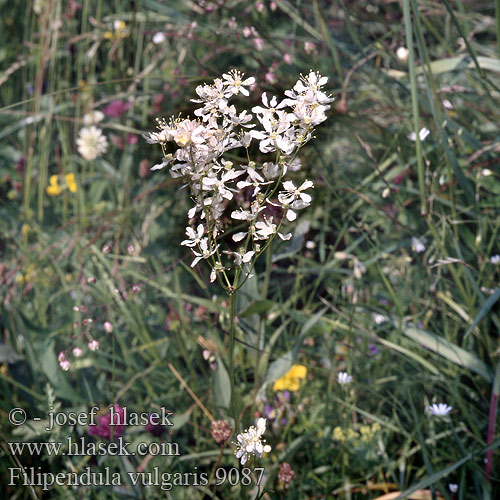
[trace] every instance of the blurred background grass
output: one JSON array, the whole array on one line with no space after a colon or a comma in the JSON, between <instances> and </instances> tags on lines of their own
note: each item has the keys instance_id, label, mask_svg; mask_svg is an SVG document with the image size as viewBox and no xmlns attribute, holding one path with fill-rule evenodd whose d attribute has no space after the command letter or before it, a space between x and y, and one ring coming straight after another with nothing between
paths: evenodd
<instances>
[{"instance_id":1,"label":"blurred background grass","mask_svg":"<svg viewBox=\"0 0 500 500\"><path fill-rule=\"evenodd\" d=\"M158 467L173 472L210 471L220 452L209 433L210 421L185 389L188 385L215 418L228 417L226 358L227 304L216 285L207 285L207 269L190 270L182 247L189 203L179 183L164 172L149 172L162 154L147 145L139 134L155 129L155 118L192 113L195 86L235 67L258 79L253 105L263 90L279 96L310 68L328 76L330 92L336 97L329 118L302 154L303 170L297 177L315 180L314 202L294 227L294 240L276 246L244 288L238 307L237 381L246 409L241 421L250 423L270 405L282 412L287 422L274 421L267 437L274 450L265 460L268 499L282 496L276 475L280 462L289 461L298 476L287 489L286 498L375 498L390 491L425 488L431 498L497 498L499 494L498 452L493 454L490 475L485 474L485 449L500 386L498 330L500 190L499 75L500 6L498 1L278 1L273 2L217 1L38 0L22 2L0 1L0 299L1 423L3 440L58 439L34 426L12 430L6 415L15 405L25 408L30 416L44 416L52 403L67 411L117 403L142 412L164 406L177 412L171 440L179 443L183 457L154 457L147 464L110 457L96 464L93 458L22 457L23 464L57 472L107 464L117 470ZM43 492L35 487L37 498L227 498L238 497L227 484L211 494L202 488L179 488L168 494L158 489L124 487ZM106 113L100 125L109 143L108 152L90 163L78 154L75 143L85 115L93 109ZM308 368L308 377L289 401L276 401L271 382L291 365L291 360ZM1 458L4 498L31 498L34 491L5 484L11 460L6 452ZM445 402L454 408L449 421L431 422L425 410L431 402ZM66 174L74 174L76 192L66 189L54 197L45 192L54 174L64 189ZM72 360L71 349L95 338L100 350ZM355 379L347 391L335 382L338 371L347 370ZM60 370L56 357L63 350L72 361L69 372ZM379 423L381 429L361 440L360 427ZM425 127L430 132L424 140L409 140L408 135ZM129 434L135 442L150 439L139 427ZM228 467L237 464L227 447L222 463ZM58 433L86 434L86 428L62 429ZM488 441L497 449L500 435L495 430ZM458 493L450 493L448 483L459 484ZM104 330L106 320L114 326L111 334ZM216 363L202 356L209 349Z\"/></svg>"}]
</instances>

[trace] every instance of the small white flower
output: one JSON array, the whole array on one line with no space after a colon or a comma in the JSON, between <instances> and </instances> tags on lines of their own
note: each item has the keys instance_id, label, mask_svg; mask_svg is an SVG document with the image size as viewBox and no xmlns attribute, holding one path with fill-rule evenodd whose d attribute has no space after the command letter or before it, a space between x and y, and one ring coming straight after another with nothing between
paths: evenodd
<instances>
[{"instance_id":1,"label":"small white flower","mask_svg":"<svg viewBox=\"0 0 500 500\"><path fill-rule=\"evenodd\" d=\"M152 40L154 44L160 44L164 42L166 37L164 32L158 32L153 35Z\"/></svg>"},{"instance_id":2,"label":"small white flower","mask_svg":"<svg viewBox=\"0 0 500 500\"><path fill-rule=\"evenodd\" d=\"M203 224L199 224L197 227L196 232L193 228L189 227L186 228L186 234L189 238L181 242L181 245L192 247L197 246L201 241L201 239L204 233L205 229Z\"/></svg>"},{"instance_id":3,"label":"small white flower","mask_svg":"<svg viewBox=\"0 0 500 500\"><path fill-rule=\"evenodd\" d=\"M234 95L240 93L246 96L249 96L249 91L243 87L248 86L252 86L255 82L255 78L251 77L243 80L244 74L236 70L232 70L227 74L223 74L222 76L227 89L229 91Z\"/></svg>"},{"instance_id":4,"label":"small white flower","mask_svg":"<svg viewBox=\"0 0 500 500\"><path fill-rule=\"evenodd\" d=\"M442 102L443 106L447 109L453 109L453 105L452 104L448 99L444 99Z\"/></svg>"},{"instance_id":5,"label":"small white flower","mask_svg":"<svg viewBox=\"0 0 500 500\"><path fill-rule=\"evenodd\" d=\"M398 58L401 62L405 62L407 61L409 56L409 52L407 48L403 46L399 46L396 52L397 59Z\"/></svg>"},{"instance_id":6,"label":"small white flower","mask_svg":"<svg viewBox=\"0 0 500 500\"><path fill-rule=\"evenodd\" d=\"M425 243L427 238L423 238L419 239L415 237L412 237L411 242L412 246L412 250L416 252L417 253L421 253L425 251L426 250Z\"/></svg>"},{"instance_id":7,"label":"small white flower","mask_svg":"<svg viewBox=\"0 0 500 500\"><path fill-rule=\"evenodd\" d=\"M191 267L195 267L198 262L202 259L207 259L214 254L215 254L219 246L218 244L214 249L210 250L208 246L208 237L204 237L200 242L199 246L200 252L193 250L193 252L196 256L191 265Z\"/></svg>"},{"instance_id":8,"label":"small white flower","mask_svg":"<svg viewBox=\"0 0 500 500\"><path fill-rule=\"evenodd\" d=\"M490 259L491 264L498 265L500 265L500 254L493 255Z\"/></svg>"},{"instance_id":9,"label":"small white flower","mask_svg":"<svg viewBox=\"0 0 500 500\"><path fill-rule=\"evenodd\" d=\"M387 319L384 315L376 313L375 312L372 316L373 320L374 320L375 324L381 324L387 320Z\"/></svg>"},{"instance_id":10,"label":"small white flower","mask_svg":"<svg viewBox=\"0 0 500 500\"><path fill-rule=\"evenodd\" d=\"M257 422L256 427L252 426L244 432L237 435L238 442L233 444L237 446L235 453L236 457L240 459L242 466L246 463L250 455L257 455L262 458L263 453L269 453L271 450L271 446L262 444L266 442L261 438L266 429L266 418L259 418Z\"/></svg>"},{"instance_id":11,"label":"small white flower","mask_svg":"<svg viewBox=\"0 0 500 500\"><path fill-rule=\"evenodd\" d=\"M424 141L428 136L430 133L430 132L427 128L423 127L425 128L420 129L419 133L419 137L420 141ZM413 131L407 136L409 140L415 142L416 140L416 133Z\"/></svg>"},{"instance_id":12,"label":"small white flower","mask_svg":"<svg viewBox=\"0 0 500 500\"><path fill-rule=\"evenodd\" d=\"M338 375L337 380L339 384L344 385L351 383L353 378L346 372L339 372Z\"/></svg>"},{"instance_id":13,"label":"small white flower","mask_svg":"<svg viewBox=\"0 0 500 500\"><path fill-rule=\"evenodd\" d=\"M458 485L453 483L451 483L450 482L449 487L450 492L455 493L458 491Z\"/></svg>"},{"instance_id":14,"label":"small white flower","mask_svg":"<svg viewBox=\"0 0 500 500\"><path fill-rule=\"evenodd\" d=\"M93 125L81 129L76 142L78 151L83 158L89 161L91 161L104 154L107 150L108 143L106 137L103 135L102 130Z\"/></svg>"},{"instance_id":15,"label":"small white flower","mask_svg":"<svg viewBox=\"0 0 500 500\"><path fill-rule=\"evenodd\" d=\"M105 321L103 325L104 326L104 330L108 333L112 333L113 331L113 326L111 322L107 321Z\"/></svg>"},{"instance_id":16,"label":"small white flower","mask_svg":"<svg viewBox=\"0 0 500 500\"><path fill-rule=\"evenodd\" d=\"M427 408L432 415L440 417L447 416L451 411L452 409L453 408L443 403L438 404L435 403Z\"/></svg>"},{"instance_id":17,"label":"small white flower","mask_svg":"<svg viewBox=\"0 0 500 500\"><path fill-rule=\"evenodd\" d=\"M294 210L298 210L309 206L312 198L309 194L302 192L306 189L314 187L313 182L306 180L301 186L297 188L292 181L285 181L283 184L284 191L280 192L278 199L284 208L289 208L286 212L286 218L290 221L294 221L297 216Z\"/></svg>"}]
</instances>

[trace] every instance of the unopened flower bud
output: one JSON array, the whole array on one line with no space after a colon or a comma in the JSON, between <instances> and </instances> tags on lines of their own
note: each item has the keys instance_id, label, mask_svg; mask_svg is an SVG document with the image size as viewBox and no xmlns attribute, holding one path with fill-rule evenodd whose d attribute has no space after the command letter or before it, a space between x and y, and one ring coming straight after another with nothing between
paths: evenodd
<instances>
[{"instance_id":1,"label":"unopened flower bud","mask_svg":"<svg viewBox=\"0 0 500 500\"><path fill-rule=\"evenodd\" d=\"M311 54L314 50L315 52L316 47L314 43L307 41L304 44L304 50L307 54Z\"/></svg>"},{"instance_id":2,"label":"unopened flower bud","mask_svg":"<svg viewBox=\"0 0 500 500\"><path fill-rule=\"evenodd\" d=\"M70 362L68 360L64 360L59 363L62 370L64 371L68 371L70 367Z\"/></svg>"},{"instance_id":3,"label":"unopened flower bud","mask_svg":"<svg viewBox=\"0 0 500 500\"><path fill-rule=\"evenodd\" d=\"M228 422L224 420L215 420L211 422L211 434L215 441L220 444L229 440L231 436L232 430Z\"/></svg>"},{"instance_id":4,"label":"unopened flower bud","mask_svg":"<svg viewBox=\"0 0 500 500\"><path fill-rule=\"evenodd\" d=\"M256 50L261 51L263 50L264 46L264 42L262 38L258 37L257 37L253 39L252 42Z\"/></svg>"},{"instance_id":5,"label":"unopened flower bud","mask_svg":"<svg viewBox=\"0 0 500 500\"><path fill-rule=\"evenodd\" d=\"M94 339L88 343L88 346L91 351L95 351L99 349L99 343L98 341Z\"/></svg>"},{"instance_id":6,"label":"unopened flower bud","mask_svg":"<svg viewBox=\"0 0 500 500\"><path fill-rule=\"evenodd\" d=\"M113 329L113 326L111 322L107 321L105 321L103 327L104 325L104 330L108 333L112 333Z\"/></svg>"}]
</instances>

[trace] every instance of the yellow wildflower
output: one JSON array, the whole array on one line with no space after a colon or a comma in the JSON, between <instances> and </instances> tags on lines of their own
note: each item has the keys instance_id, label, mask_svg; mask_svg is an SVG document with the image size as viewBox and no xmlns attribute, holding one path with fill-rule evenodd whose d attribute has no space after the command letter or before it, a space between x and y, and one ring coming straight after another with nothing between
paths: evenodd
<instances>
[{"instance_id":1,"label":"yellow wildflower","mask_svg":"<svg viewBox=\"0 0 500 500\"><path fill-rule=\"evenodd\" d=\"M73 173L71 173L65 175L66 184L70 191L70 192L75 193L77 190L77 185L75 181L75 177Z\"/></svg>"},{"instance_id":2,"label":"yellow wildflower","mask_svg":"<svg viewBox=\"0 0 500 500\"><path fill-rule=\"evenodd\" d=\"M288 390L294 392L299 390L300 386L300 379L306 378L307 372L307 368L302 365L292 365L289 371L282 377L276 380L273 386L273 391L281 391Z\"/></svg>"},{"instance_id":3,"label":"yellow wildflower","mask_svg":"<svg viewBox=\"0 0 500 500\"><path fill-rule=\"evenodd\" d=\"M129 36L129 32L124 21L118 20L113 23L113 32L107 30L104 34L104 38L110 40L121 39L125 38Z\"/></svg>"},{"instance_id":4,"label":"yellow wildflower","mask_svg":"<svg viewBox=\"0 0 500 500\"><path fill-rule=\"evenodd\" d=\"M345 441L346 438L342 430L339 426L338 426L334 428L333 433L333 439L339 441Z\"/></svg>"},{"instance_id":5,"label":"yellow wildflower","mask_svg":"<svg viewBox=\"0 0 500 500\"><path fill-rule=\"evenodd\" d=\"M55 196L59 195L62 191L62 190L58 183L58 177L57 175L53 175L51 176L50 177L50 184L46 189L46 193L50 196Z\"/></svg>"},{"instance_id":6,"label":"yellow wildflower","mask_svg":"<svg viewBox=\"0 0 500 500\"><path fill-rule=\"evenodd\" d=\"M50 178L50 185L46 189L46 193L51 196L58 196L63 190L59 184L59 179L57 175L52 175ZM74 194L77 190L77 186L74 174L70 173L65 175L65 184L64 188L68 188Z\"/></svg>"},{"instance_id":7,"label":"yellow wildflower","mask_svg":"<svg viewBox=\"0 0 500 500\"><path fill-rule=\"evenodd\" d=\"M358 433L355 430L351 429L347 429L347 439L357 439L360 437Z\"/></svg>"},{"instance_id":8,"label":"yellow wildflower","mask_svg":"<svg viewBox=\"0 0 500 500\"><path fill-rule=\"evenodd\" d=\"M361 425L360 432L362 435L369 434L371 433L371 429L370 426L366 425L362 426Z\"/></svg>"}]
</instances>

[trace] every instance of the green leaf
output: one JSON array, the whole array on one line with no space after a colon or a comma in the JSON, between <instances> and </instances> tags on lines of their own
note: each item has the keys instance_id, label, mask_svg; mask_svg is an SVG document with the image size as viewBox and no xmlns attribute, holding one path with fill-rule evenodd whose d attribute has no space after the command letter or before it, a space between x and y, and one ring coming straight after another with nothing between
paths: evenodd
<instances>
[{"instance_id":1,"label":"green leaf","mask_svg":"<svg viewBox=\"0 0 500 500\"><path fill-rule=\"evenodd\" d=\"M271 363L270 364L266 376L266 381L273 382L281 377L287 373L290 369L293 363L294 356L293 353L293 349Z\"/></svg>"},{"instance_id":2,"label":"green leaf","mask_svg":"<svg viewBox=\"0 0 500 500\"><path fill-rule=\"evenodd\" d=\"M42 369L51 384L54 386L56 395L60 398L70 401L76 401L83 402L82 398L78 395L66 379L63 372L59 366L54 350L55 344L52 340L48 342L45 342L43 346L40 346L40 358Z\"/></svg>"},{"instance_id":3,"label":"green leaf","mask_svg":"<svg viewBox=\"0 0 500 500\"><path fill-rule=\"evenodd\" d=\"M472 323L467 330L464 337L466 339L471 332L476 326L486 315L492 307L497 301L500 297L500 288L490 296L488 298L484 303Z\"/></svg>"},{"instance_id":4,"label":"green leaf","mask_svg":"<svg viewBox=\"0 0 500 500\"><path fill-rule=\"evenodd\" d=\"M406 327L402 329L404 334L419 344L454 363L470 370L480 375L489 382L492 382L493 376L491 368L478 358L468 351L439 336L429 332L412 327Z\"/></svg>"},{"instance_id":5,"label":"green leaf","mask_svg":"<svg viewBox=\"0 0 500 500\"><path fill-rule=\"evenodd\" d=\"M11 363L23 359L23 356L20 355L14 351L10 344L4 343L0 343L0 363L5 363L3 362Z\"/></svg>"},{"instance_id":6,"label":"green leaf","mask_svg":"<svg viewBox=\"0 0 500 500\"><path fill-rule=\"evenodd\" d=\"M217 356L217 368L214 374L213 378L213 382L214 402L215 406L221 408L228 409L230 404L231 398L231 388L230 379L227 371L221 359Z\"/></svg>"},{"instance_id":7,"label":"green leaf","mask_svg":"<svg viewBox=\"0 0 500 500\"><path fill-rule=\"evenodd\" d=\"M238 313L238 318L244 318L250 316L254 314L264 314L268 312L274 306L274 302L270 300L264 299L266 300L259 300L252 303L242 311Z\"/></svg>"},{"instance_id":8,"label":"green leaf","mask_svg":"<svg viewBox=\"0 0 500 500\"><path fill-rule=\"evenodd\" d=\"M427 477L413 486L401 493L395 500L403 500L416 491L420 489L423 489L435 483L445 477L465 463L472 459L476 455L481 455L488 450L496 448L500 446L500 437L490 445L475 453L471 453L467 455L460 460L449 466Z\"/></svg>"}]
</instances>

